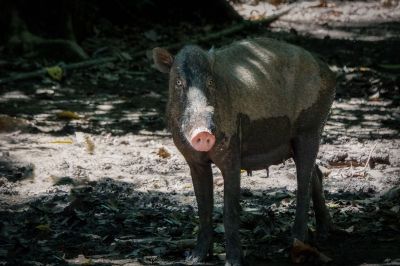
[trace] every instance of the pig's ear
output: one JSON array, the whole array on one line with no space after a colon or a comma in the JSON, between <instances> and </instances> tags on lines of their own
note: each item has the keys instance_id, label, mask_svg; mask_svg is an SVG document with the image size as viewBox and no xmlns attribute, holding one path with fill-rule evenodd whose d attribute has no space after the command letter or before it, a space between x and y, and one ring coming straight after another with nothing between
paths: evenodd
<instances>
[{"instance_id":1,"label":"pig's ear","mask_svg":"<svg viewBox=\"0 0 400 266\"><path fill-rule=\"evenodd\" d=\"M166 49L157 47L153 49L153 57L154 63L157 69L161 72L165 73L169 73L170 70L173 63L173 57Z\"/></svg>"}]
</instances>

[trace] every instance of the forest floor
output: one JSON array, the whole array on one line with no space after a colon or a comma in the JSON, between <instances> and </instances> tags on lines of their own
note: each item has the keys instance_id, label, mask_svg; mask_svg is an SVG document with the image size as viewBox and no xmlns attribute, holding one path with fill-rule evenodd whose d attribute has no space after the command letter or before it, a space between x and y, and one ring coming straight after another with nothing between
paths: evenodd
<instances>
[{"instance_id":1,"label":"forest floor","mask_svg":"<svg viewBox=\"0 0 400 266\"><path fill-rule=\"evenodd\" d=\"M215 26L192 28L186 23L173 28L160 25L139 34L140 29L114 28L112 36L106 30L81 44L88 51L108 54L109 49L126 53L124 60L69 72L61 83L47 78L0 85L0 265L186 265L185 258L194 244L197 228L196 204L188 168L165 129L164 117L167 92L167 77L157 72L151 65L151 56L130 60L126 55L135 51L178 41L189 36L207 34L219 28ZM269 26L221 38L213 44L216 48L241 38L261 35L284 40L304 47L325 59L338 76L337 96L324 131L317 162L324 171L324 185L328 207L334 222L344 232L333 236L325 243L316 247L333 260L329 265L400 265L400 60L400 4L386 8L378 1L328 1L328 7L321 8L298 5L286 15ZM284 164L270 167L268 177L266 171L255 171L252 176L242 173L241 203L242 207L241 234L246 259L250 265L292 265L288 256L290 229L294 219L296 183L294 162L290 160ZM218 169L214 167L215 207L214 215L215 233L214 256L207 265L223 265L224 251L222 216L223 179ZM0 65L1 73L29 71L50 64L44 59L12 58L3 53ZM243 16L253 18L273 13L276 8L261 2L257 5L239 5L235 7ZM314 229L313 213L310 213L310 230ZM212 44L202 44L208 49Z\"/></svg>"}]
</instances>

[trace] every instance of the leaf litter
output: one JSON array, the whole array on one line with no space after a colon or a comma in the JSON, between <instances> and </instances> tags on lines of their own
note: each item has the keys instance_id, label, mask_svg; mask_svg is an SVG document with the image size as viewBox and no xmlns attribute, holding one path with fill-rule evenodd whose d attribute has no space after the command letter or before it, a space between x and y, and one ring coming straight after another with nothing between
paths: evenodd
<instances>
[{"instance_id":1,"label":"leaf litter","mask_svg":"<svg viewBox=\"0 0 400 266\"><path fill-rule=\"evenodd\" d=\"M25 264L82 265L137 265L185 263L184 258L194 246L198 229L196 206L188 168L165 132L153 131L165 127L160 116L164 110L166 91L160 84L167 84L152 72L149 61L131 62L131 51L121 47L123 62L106 64L90 70L71 73L65 77L66 86L61 86L53 80L44 80L42 85L53 89L34 94L33 101L60 111L47 113L48 109L43 108L44 115L28 108L24 116L0 116L0 127L2 134L0 140L0 262L11 265ZM322 253L333 259L332 265L357 265L370 262L395 263L398 257L399 237L400 175L398 127L398 64L381 56L387 48L385 44L362 44L360 51L363 57L349 56L348 52L357 53L345 45L339 49L337 43L315 40L315 44L297 35L288 39L317 51L327 57L338 77L338 98L326 127L318 163L325 168L324 180L328 207L335 225L347 232L345 236L336 235L324 246L311 247L306 243L298 243L295 261L306 251L319 257ZM295 192L294 163L289 161L286 165L270 167L270 177L263 171L254 172L253 177L242 173L242 201L241 234L245 255L253 265L290 265L288 243L295 212ZM225 251L222 205L223 180L217 169L213 168L215 177L214 246L215 256L211 263L224 265ZM178 37L186 38L193 29L190 24L184 29L172 29L170 36L159 27L142 33L146 40L136 42L143 47L155 46L166 40L178 41ZM320 9L297 9L291 17L302 15L322 25L324 16L340 21L351 11L328 5L332 10ZM51 133L62 134L59 138L42 134L28 134L31 130L49 128ZM119 47L121 39L109 39L107 45ZM11 102L2 102L5 110L16 110ZM311 211L310 231L315 231L314 215ZM263 16L264 12L253 12L254 17ZM119 86L112 94L108 88ZM74 100L79 97L86 100L80 103ZM215 46L232 41L228 38ZM362 252L354 255L354 247ZM77 108L69 103L82 104ZM62 104L56 101L61 98L65 100ZM152 133L141 133L144 128ZM73 90L74 86L85 89Z\"/></svg>"}]
</instances>

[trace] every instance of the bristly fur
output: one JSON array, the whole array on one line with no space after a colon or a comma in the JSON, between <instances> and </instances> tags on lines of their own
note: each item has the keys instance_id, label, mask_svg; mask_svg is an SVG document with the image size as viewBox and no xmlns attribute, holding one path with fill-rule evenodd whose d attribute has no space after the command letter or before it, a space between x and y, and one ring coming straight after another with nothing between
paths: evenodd
<instances>
[{"instance_id":1,"label":"bristly fur","mask_svg":"<svg viewBox=\"0 0 400 266\"><path fill-rule=\"evenodd\" d=\"M213 70L218 84L216 93L220 94L217 98L223 102L218 105L226 110L215 111L222 115L218 123L222 131L230 135L234 133L237 127L229 118L242 114L246 115L253 120L284 116L288 117L293 124L302 111L312 106L318 99L321 90L334 88L334 78L320 76L321 71L318 62L310 53L299 47L266 38L259 39L248 40L235 43L225 48L216 50Z\"/></svg>"}]
</instances>

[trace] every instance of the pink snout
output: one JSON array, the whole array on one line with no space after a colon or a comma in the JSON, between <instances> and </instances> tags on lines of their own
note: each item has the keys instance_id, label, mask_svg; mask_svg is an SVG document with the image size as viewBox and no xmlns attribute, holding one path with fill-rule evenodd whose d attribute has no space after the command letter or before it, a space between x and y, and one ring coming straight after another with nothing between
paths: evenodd
<instances>
[{"instance_id":1,"label":"pink snout","mask_svg":"<svg viewBox=\"0 0 400 266\"><path fill-rule=\"evenodd\" d=\"M193 132L190 139L190 143L195 150L205 152L209 151L214 146L215 142L215 137L209 130L205 129L198 129L194 131Z\"/></svg>"}]
</instances>

